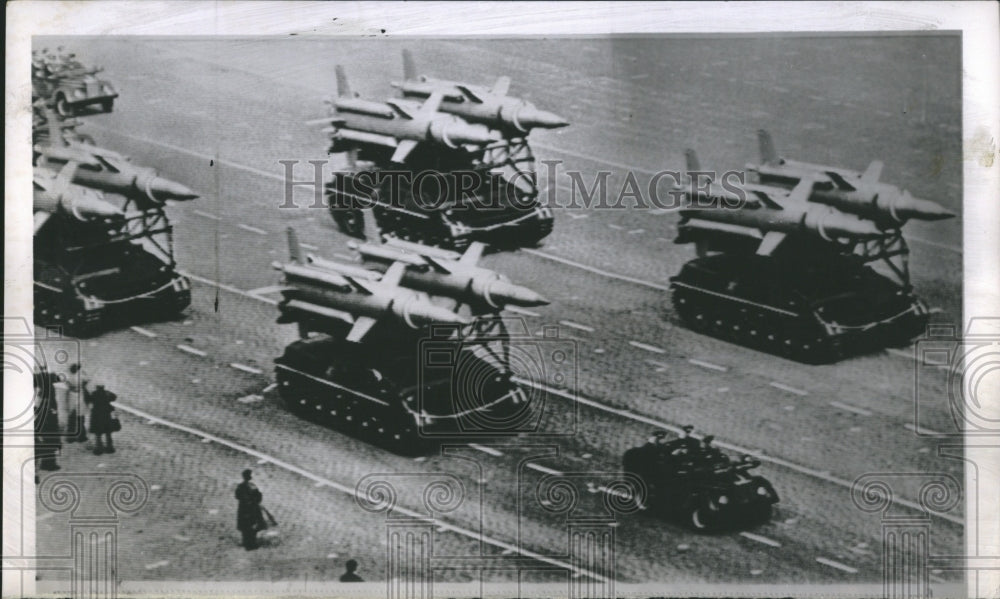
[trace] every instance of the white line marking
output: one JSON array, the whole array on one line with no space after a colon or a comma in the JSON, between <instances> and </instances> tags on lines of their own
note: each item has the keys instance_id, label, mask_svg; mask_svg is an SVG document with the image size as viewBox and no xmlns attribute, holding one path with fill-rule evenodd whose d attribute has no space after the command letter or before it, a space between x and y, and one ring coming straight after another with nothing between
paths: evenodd
<instances>
[{"instance_id":1,"label":"white line marking","mask_svg":"<svg viewBox=\"0 0 1000 599\"><path fill-rule=\"evenodd\" d=\"M558 323L568 327L588 332L594 332L595 329L589 326L581 324L566 320L562 320Z\"/></svg>"},{"instance_id":2,"label":"white line marking","mask_svg":"<svg viewBox=\"0 0 1000 599\"><path fill-rule=\"evenodd\" d=\"M778 382L770 382L769 385L776 388L798 395L803 396L807 396L809 393L806 391L802 390L789 386L783 384Z\"/></svg>"},{"instance_id":3,"label":"white line marking","mask_svg":"<svg viewBox=\"0 0 1000 599\"><path fill-rule=\"evenodd\" d=\"M273 305L277 305L279 301L272 299L255 295L247 291L243 290L203 277L184 271L180 271L181 274L193 280L209 285L213 286L226 291Z\"/></svg>"},{"instance_id":4,"label":"white line marking","mask_svg":"<svg viewBox=\"0 0 1000 599\"><path fill-rule=\"evenodd\" d=\"M559 389L540 384L535 381L515 376L511 379L519 384L529 386L594 409L625 418L633 421L663 429L679 434L683 432L679 426L625 410L606 405L599 402L575 395ZM722 441L716 439L714 443L718 447L737 453L745 453L754 456L764 462L778 465L811 477L818 478L848 489L854 489L854 481L833 477L829 472L820 471L776 457L766 455L761 451ZM925 514L925 509L916 502L903 499L894 496L891 502ZM964 517L932 511L932 515L959 525L965 525Z\"/></svg>"},{"instance_id":5,"label":"white line marking","mask_svg":"<svg viewBox=\"0 0 1000 599\"><path fill-rule=\"evenodd\" d=\"M872 416L872 412L865 409L853 406L836 401L832 401L828 404L839 409L854 413L863 416Z\"/></svg>"},{"instance_id":6,"label":"white line marking","mask_svg":"<svg viewBox=\"0 0 1000 599\"><path fill-rule=\"evenodd\" d=\"M533 463L528 463L525 467L547 474L557 476L561 476L564 474L562 472Z\"/></svg>"},{"instance_id":7,"label":"white line marking","mask_svg":"<svg viewBox=\"0 0 1000 599\"><path fill-rule=\"evenodd\" d=\"M609 278L619 280L662 291L670 291L668 286L646 281L636 278L607 271L589 266L532 248L521 248L523 252L541 257Z\"/></svg>"},{"instance_id":8,"label":"white line marking","mask_svg":"<svg viewBox=\"0 0 1000 599\"><path fill-rule=\"evenodd\" d=\"M235 369L254 374L262 374L262 370L257 368L239 363L231 363L230 366Z\"/></svg>"},{"instance_id":9,"label":"white line marking","mask_svg":"<svg viewBox=\"0 0 1000 599\"><path fill-rule=\"evenodd\" d=\"M305 249L314 250L319 250L319 247L311 244L305 243L300 242L300 246Z\"/></svg>"},{"instance_id":10,"label":"white line marking","mask_svg":"<svg viewBox=\"0 0 1000 599\"><path fill-rule=\"evenodd\" d=\"M269 463L269 460L265 458L262 458L257 460L257 465L263 465Z\"/></svg>"},{"instance_id":11,"label":"white line marking","mask_svg":"<svg viewBox=\"0 0 1000 599\"><path fill-rule=\"evenodd\" d=\"M615 230L623 230L624 228L625 227L615 224L608 224L607 226L612 229Z\"/></svg>"},{"instance_id":12,"label":"white line marking","mask_svg":"<svg viewBox=\"0 0 1000 599\"><path fill-rule=\"evenodd\" d=\"M541 317L541 314L522 308L514 306L508 306L504 308L505 311L526 316L535 317Z\"/></svg>"},{"instance_id":13,"label":"white line marking","mask_svg":"<svg viewBox=\"0 0 1000 599\"><path fill-rule=\"evenodd\" d=\"M254 233L260 235L268 235L268 232L262 229L241 223L236 226L243 230Z\"/></svg>"},{"instance_id":14,"label":"white line marking","mask_svg":"<svg viewBox=\"0 0 1000 599\"><path fill-rule=\"evenodd\" d=\"M201 350L185 345L181 344L176 346L178 349L187 353L201 357L207 356L207 353Z\"/></svg>"},{"instance_id":15,"label":"white line marking","mask_svg":"<svg viewBox=\"0 0 1000 599\"><path fill-rule=\"evenodd\" d=\"M943 436L950 434L948 433L940 432L920 426L915 426L911 423L907 423L903 425L906 429L916 433L924 435Z\"/></svg>"},{"instance_id":16,"label":"white line marking","mask_svg":"<svg viewBox=\"0 0 1000 599\"><path fill-rule=\"evenodd\" d=\"M500 451L490 447L481 445L474 443L469 443L468 445L469 447L490 455L497 457L503 456L503 453Z\"/></svg>"},{"instance_id":17,"label":"white line marking","mask_svg":"<svg viewBox=\"0 0 1000 599\"><path fill-rule=\"evenodd\" d=\"M262 393L267 393L273 390L278 387L277 383L272 383L263 389Z\"/></svg>"},{"instance_id":18,"label":"white line marking","mask_svg":"<svg viewBox=\"0 0 1000 599\"><path fill-rule=\"evenodd\" d=\"M630 340L627 342L634 347L655 353L662 354L667 354L666 350L661 348L636 341Z\"/></svg>"},{"instance_id":19,"label":"white line marking","mask_svg":"<svg viewBox=\"0 0 1000 599\"><path fill-rule=\"evenodd\" d=\"M906 351L895 348L886 348L887 353L900 357L911 360L915 360L916 357L913 351Z\"/></svg>"},{"instance_id":20,"label":"white line marking","mask_svg":"<svg viewBox=\"0 0 1000 599\"><path fill-rule=\"evenodd\" d=\"M764 536L748 532L740 532L739 534L744 537L757 542L774 547L780 547L783 545L779 542Z\"/></svg>"},{"instance_id":21,"label":"white line marking","mask_svg":"<svg viewBox=\"0 0 1000 599\"><path fill-rule=\"evenodd\" d=\"M194 210L193 213L199 216L213 220L217 221L221 220L219 216L199 210Z\"/></svg>"},{"instance_id":22,"label":"white line marking","mask_svg":"<svg viewBox=\"0 0 1000 599\"><path fill-rule=\"evenodd\" d=\"M641 234L645 232L645 230L640 228L641 229L634 229L627 232L628 235L636 235Z\"/></svg>"},{"instance_id":23,"label":"white line marking","mask_svg":"<svg viewBox=\"0 0 1000 599\"><path fill-rule=\"evenodd\" d=\"M728 367L723 366L719 365L709 362L697 359L689 359L688 362L694 365L722 372L728 372Z\"/></svg>"},{"instance_id":24,"label":"white line marking","mask_svg":"<svg viewBox=\"0 0 1000 599\"><path fill-rule=\"evenodd\" d=\"M205 438L250 456L267 459L276 466L315 482L321 482L328 486L353 497L361 499L354 486L343 485L321 477L304 469L250 448L203 432L196 429L162 419L132 407L117 403L116 408L148 419L152 419L163 425L197 436ZM532 559L583 574L598 581L608 582L608 578L566 562L537 553L488 536L476 531L445 523L440 523L449 531L502 549L506 549ZM425 518L421 513L396 504L393 509L403 515L413 518ZM218 513L217 509L208 513Z\"/></svg>"},{"instance_id":25,"label":"white line marking","mask_svg":"<svg viewBox=\"0 0 1000 599\"><path fill-rule=\"evenodd\" d=\"M162 560L160 561L154 562L146 565L143 567L147 570L151 570L160 568L169 565L169 560Z\"/></svg>"},{"instance_id":26,"label":"white line marking","mask_svg":"<svg viewBox=\"0 0 1000 599\"><path fill-rule=\"evenodd\" d=\"M816 560L819 563L850 573L856 573L859 571L857 569L846 565L839 562L822 557L817 557Z\"/></svg>"},{"instance_id":27,"label":"white line marking","mask_svg":"<svg viewBox=\"0 0 1000 599\"><path fill-rule=\"evenodd\" d=\"M958 254L962 254L963 250L961 247L937 242L932 241L909 235L907 237L907 241L915 242L951 251Z\"/></svg>"},{"instance_id":28,"label":"white line marking","mask_svg":"<svg viewBox=\"0 0 1000 599\"><path fill-rule=\"evenodd\" d=\"M135 326L131 326L130 329L137 333L138 333L149 338L156 338L157 334L141 327Z\"/></svg>"},{"instance_id":29,"label":"white line marking","mask_svg":"<svg viewBox=\"0 0 1000 599\"><path fill-rule=\"evenodd\" d=\"M662 372L670 368L670 365L664 362L659 361L655 360L648 359L644 362L655 367L657 372Z\"/></svg>"},{"instance_id":30,"label":"white line marking","mask_svg":"<svg viewBox=\"0 0 1000 599\"><path fill-rule=\"evenodd\" d=\"M588 218L590 215L586 213L580 214L571 213L567 213L569 216L575 220Z\"/></svg>"}]
</instances>

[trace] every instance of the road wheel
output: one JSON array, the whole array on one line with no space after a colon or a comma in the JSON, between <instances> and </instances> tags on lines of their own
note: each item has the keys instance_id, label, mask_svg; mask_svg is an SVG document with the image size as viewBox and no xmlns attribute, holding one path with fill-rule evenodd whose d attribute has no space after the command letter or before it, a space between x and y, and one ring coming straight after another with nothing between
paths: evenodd
<instances>
[{"instance_id":1,"label":"road wheel","mask_svg":"<svg viewBox=\"0 0 1000 599\"><path fill-rule=\"evenodd\" d=\"M70 117L74 115L74 111L72 107L68 102L64 94L60 93L56 95L56 110L59 115L65 117Z\"/></svg>"},{"instance_id":2,"label":"road wheel","mask_svg":"<svg viewBox=\"0 0 1000 599\"><path fill-rule=\"evenodd\" d=\"M364 226L364 220L361 211L353 209L330 209L334 220L342 232L350 236L361 239L365 239Z\"/></svg>"},{"instance_id":3,"label":"road wheel","mask_svg":"<svg viewBox=\"0 0 1000 599\"><path fill-rule=\"evenodd\" d=\"M699 506L692 509L689 518L692 528L700 532L708 532L711 528L711 520L707 510L703 506Z\"/></svg>"}]
</instances>

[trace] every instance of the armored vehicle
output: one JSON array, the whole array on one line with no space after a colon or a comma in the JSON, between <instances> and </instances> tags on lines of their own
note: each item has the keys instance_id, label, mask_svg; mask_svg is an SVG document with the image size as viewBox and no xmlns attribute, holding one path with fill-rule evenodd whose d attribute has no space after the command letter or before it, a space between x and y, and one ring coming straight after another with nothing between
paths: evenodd
<instances>
[{"instance_id":1,"label":"armored vehicle","mask_svg":"<svg viewBox=\"0 0 1000 599\"><path fill-rule=\"evenodd\" d=\"M751 526L768 521L779 498L771 483L761 476L751 475L749 471L759 466L760 462L748 456L739 461L733 461L722 452L710 445L711 437L705 437L707 442L700 442L689 436L664 443L665 432L657 431L647 444L627 450L623 457L623 470L639 477L646 487L644 506L649 513L684 522L695 530L708 532L730 528Z\"/></svg>"},{"instance_id":2,"label":"armored vehicle","mask_svg":"<svg viewBox=\"0 0 1000 599\"><path fill-rule=\"evenodd\" d=\"M96 77L103 69L87 69L80 65L69 64L63 67L45 67L40 70L36 69L32 82L33 86L33 97L45 101L55 108L59 115L67 117L79 114L84 107L97 105L100 111L107 113L112 111L115 100L119 94L110 82Z\"/></svg>"},{"instance_id":3,"label":"armored vehicle","mask_svg":"<svg viewBox=\"0 0 1000 599\"><path fill-rule=\"evenodd\" d=\"M354 245L367 261L366 266L303 255L294 231L289 230L290 263L274 265L285 274L278 323L297 323L300 337L275 362L279 393L291 411L400 453L424 452L443 437L516 433L528 401L509 366L508 335L504 322L497 314L506 304L539 305L548 300L476 264L484 246L474 243L464 255L404 242L392 246Z\"/></svg>"},{"instance_id":4,"label":"armored vehicle","mask_svg":"<svg viewBox=\"0 0 1000 599\"><path fill-rule=\"evenodd\" d=\"M856 257L837 255L816 261L815 253L781 259L740 252L709 255L687 262L671 281L673 305L678 315L692 329L751 347L808 363L832 362L851 354L907 343L925 328L930 311L908 286L901 285L876 271Z\"/></svg>"},{"instance_id":5,"label":"armored vehicle","mask_svg":"<svg viewBox=\"0 0 1000 599\"><path fill-rule=\"evenodd\" d=\"M86 338L111 326L174 317L188 306L191 300L189 280L177 271L170 242L171 228L164 215L144 213L126 215L101 221L81 222L60 211L50 217L34 236L34 299L35 322L43 326L62 327L69 334Z\"/></svg>"}]
</instances>

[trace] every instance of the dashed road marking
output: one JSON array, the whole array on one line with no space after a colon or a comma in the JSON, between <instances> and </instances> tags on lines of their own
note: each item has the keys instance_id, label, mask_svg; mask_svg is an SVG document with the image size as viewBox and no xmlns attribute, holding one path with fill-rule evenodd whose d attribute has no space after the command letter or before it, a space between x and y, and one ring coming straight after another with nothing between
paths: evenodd
<instances>
[{"instance_id":1,"label":"dashed road marking","mask_svg":"<svg viewBox=\"0 0 1000 599\"><path fill-rule=\"evenodd\" d=\"M627 232L628 235L636 235L641 234L645 232L645 230L640 228L641 229L634 229Z\"/></svg>"},{"instance_id":2,"label":"dashed road marking","mask_svg":"<svg viewBox=\"0 0 1000 599\"><path fill-rule=\"evenodd\" d=\"M117 404L118 409L149 419L153 419L161 424L217 443L253 457L267 458L276 466L315 482L321 482L330 487L355 498L361 498L360 494L354 486L347 486L319 476L302 468L242 445L203 432L193 428L157 417L127 405ZM609 578L564 561L531 551L491 537L476 531L445 523L440 523L447 530L459 535L484 543L554 566L582 574L601 582L608 582ZM400 514L412 518L424 518L420 512L398 505L393 508ZM209 514L218 514L218 509L210 509Z\"/></svg>"},{"instance_id":3,"label":"dashed road marking","mask_svg":"<svg viewBox=\"0 0 1000 599\"><path fill-rule=\"evenodd\" d=\"M197 215L211 220L219 221L222 219L217 215L199 210L193 210L193 213Z\"/></svg>"},{"instance_id":4,"label":"dashed road marking","mask_svg":"<svg viewBox=\"0 0 1000 599\"><path fill-rule=\"evenodd\" d=\"M512 313L526 316L535 317L541 317L541 314L522 308L514 306L505 306L504 310Z\"/></svg>"},{"instance_id":5,"label":"dashed road marking","mask_svg":"<svg viewBox=\"0 0 1000 599\"><path fill-rule=\"evenodd\" d=\"M469 443L468 445L469 447L496 457L504 456L502 452L491 447L481 445L474 443Z\"/></svg>"},{"instance_id":6,"label":"dashed road marking","mask_svg":"<svg viewBox=\"0 0 1000 599\"><path fill-rule=\"evenodd\" d=\"M802 390L777 382L770 382L769 385L776 388L798 395L803 396L807 396L809 393L806 391Z\"/></svg>"},{"instance_id":7,"label":"dashed road marking","mask_svg":"<svg viewBox=\"0 0 1000 599\"><path fill-rule=\"evenodd\" d=\"M131 326L130 329L139 334L145 336L149 338L156 338L157 334L141 327L135 326Z\"/></svg>"},{"instance_id":8,"label":"dashed road marking","mask_svg":"<svg viewBox=\"0 0 1000 599\"><path fill-rule=\"evenodd\" d=\"M326 484L326 483L322 481L318 481L314 483L314 487L319 488L327 485Z\"/></svg>"},{"instance_id":9,"label":"dashed road marking","mask_svg":"<svg viewBox=\"0 0 1000 599\"><path fill-rule=\"evenodd\" d=\"M236 226L243 230L254 233L260 235L268 235L268 232L262 229L241 223Z\"/></svg>"},{"instance_id":10,"label":"dashed road marking","mask_svg":"<svg viewBox=\"0 0 1000 599\"><path fill-rule=\"evenodd\" d=\"M187 542L191 540L189 536L178 534L176 534L172 537L176 540L183 542Z\"/></svg>"},{"instance_id":11,"label":"dashed road marking","mask_svg":"<svg viewBox=\"0 0 1000 599\"><path fill-rule=\"evenodd\" d=\"M538 464L532 463L527 463L526 467L537 471L546 474L557 476L561 476L564 474L561 472Z\"/></svg>"},{"instance_id":12,"label":"dashed road marking","mask_svg":"<svg viewBox=\"0 0 1000 599\"><path fill-rule=\"evenodd\" d=\"M654 360L648 359L644 362L655 367L657 372L664 372L671 366L665 362Z\"/></svg>"},{"instance_id":13,"label":"dashed road marking","mask_svg":"<svg viewBox=\"0 0 1000 599\"><path fill-rule=\"evenodd\" d=\"M180 344L175 347L180 350L185 352L196 356L203 357L207 356L207 353L203 351L184 344Z\"/></svg>"},{"instance_id":14,"label":"dashed road marking","mask_svg":"<svg viewBox=\"0 0 1000 599\"><path fill-rule=\"evenodd\" d=\"M207 437L202 437L201 442L204 444L208 444L212 442L212 439Z\"/></svg>"},{"instance_id":15,"label":"dashed road marking","mask_svg":"<svg viewBox=\"0 0 1000 599\"><path fill-rule=\"evenodd\" d=\"M152 570L160 568L166 566L170 564L170 560L163 560L159 561L144 565L145 570Z\"/></svg>"},{"instance_id":16,"label":"dashed road marking","mask_svg":"<svg viewBox=\"0 0 1000 599\"><path fill-rule=\"evenodd\" d=\"M783 545L777 541L764 536L748 532L740 532L739 534L744 537L751 540L767 545L774 547L780 547Z\"/></svg>"},{"instance_id":17,"label":"dashed road marking","mask_svg":"<svg viewBox=\"0 0 1000 599\"><path fill-rule=\"evenodd\" d=\"M615 230L623 230L624 228L623 226L611 223L610 222L607 226L612 229Z\"/></svg>"},{"instance_id":18,"label":"dashed road marking","mask_svg":"<svg viewBox=\"0 0 1000 599\"><path fill-rule=\"evenodd\" d=\"M231 363L230 366L235 369L239 370L253 374L262 374L263 372L262 370L257 368L239 363Z\"/></svg>"},{"instance_id":19,"label":"dashed road marking","mask_svg":"<svg viewBox=\"0 0 1000 599\"><path fill-rule=\"evenodd\" d=\"M566 213L572 218L575 220L588 218L590 215L587 213L580 214L576 214L571 212Z\"/></svg>"},{"instance_id":20,"label":"dashed road marking","mask_svg":"<svg viewBox=\"0 0 1000 599\"><path fill-rule=\"evenodd\" d=\"M859 571L857 569L839 562L822 557L817 557L816 560L817 562L840 570L849 573L856 573Z\"/></svg>"},{"instance_id":21,"label":"dashed road marking","mask_svg":"<svg viewBox=\"0 0 1000 599\"><path fill-rule=\"evenodd\" d=\"M572 328L587 332L594 332L594 328L589 326L566 320L560 320L559 324Z\"/></svg>"},{"instance_id":22,"label":"dashed road marking","mask_svg":"<svg viewBox=\"0 0 1000 599\"><path fill-rule=\"evenodd\" d=\"M828 404L839 409L857 414L863 416L872 416L872 412L868 410L861 408L842 403L837 401L832 401Z\"/></svg>"},{"instance_id":23,"label":"dashed road marking","mask_svg":"<svg viewBox=\"0 0 1000 599\"><path fill-rule=\"evenodd\" d=\"M692 364L697 366L722 372L728 372L728 367L719 365L709 362L697 359L692 358L687 361Z\"/></svg>"},{"instance_id":24,"label":"dashed road marking","mask_svg":"<svg viewBox=\"0 0 1000 599\"><path fill-rule=\"evenodd\" d=\"M647 351L659 354L665 354L667 353L665 349L633 340L629 340L628 343L634 347Z\"/></svg>"},{"instance_id":25,"label":"dashed road marking","mask_svg":"<svg viewBox=\"0 0 1000 599\"><path fill-rule=\"evenodd\" d=\"M277 383L271 383L262 390L262 393L267 393L273 390L278 387Z\"/></svg>"}]
</instances>

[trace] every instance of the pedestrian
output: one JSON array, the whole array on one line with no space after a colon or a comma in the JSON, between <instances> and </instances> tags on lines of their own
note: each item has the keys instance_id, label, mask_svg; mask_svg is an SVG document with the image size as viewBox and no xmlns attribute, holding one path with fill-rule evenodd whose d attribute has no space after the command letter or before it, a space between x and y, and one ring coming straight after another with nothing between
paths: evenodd
<instances>
[{"instance_id":1,"label":"pedestrian","mask_svg":"<svg viewBox=\"0 0 1000 599\"><path fill-rule=\"evenodd\" d=\"M67 400L69 407L69 417L67 423L67 432L75 434L67 435L67 442L86 442L87 438L83 408L86 396L88 393L89 377L81 367L79 363L72 363L69 368L69 374L65 381L69 389Z\"/></svg>"},{"instance_id":2,"label":"pedestrian","mask_svg":"<svg viewBox=\"0 0 1000 599\"><path fill-rule=\"evenodd\" d=\"M39 461L40 470L53 471L60 469L55 457L61 449L60 433L55 392L53 385L56 376L44 369L39 369L34 374L35 398L35 456Z\"/></svg>"},{"instance_id":3,"label":"pedestrian","mask_svg":"<svg viewBox=\"0 0 1000 599\"><path fill-rule=\"evenodd\" d=\"M356 572L358 565L357 560L351 559L345 562L346 572L340 576L339 581L342 582L365 582Z\"/></svg>"},{"instance_id":4,"label":"pedestrian","mask_svg":"<svg viewBox=\"0 0 1000 599\"><path fill-rule=\"evenodd\" d=\"M117 430L116 424L117 420L113 415L114 408L112 404L116 398L115 394L105 389L104 385L97 385L95 390L86 396L86 400L91 406L90 431L96 436L95 456L104 453L115 453L111 434ZM104 442L106 438L106 446Z\"/></svg>"},{"instance_id":5,"label":"pedestrian","mask_svg":"<svg viewBox=\"0 0 1000 599\"><path fill-rule=\"evenodd\" d=\"M235 497L238 501L237 526L242 535L242 544L246 550L253 550L258 548L256 535L259 530L266 528L261 507L262 499L262 494L256 486L251 482L252 472L249 468L242 472L243 482L238 485L235 492Z\"/></svg>"}]
</instances>

